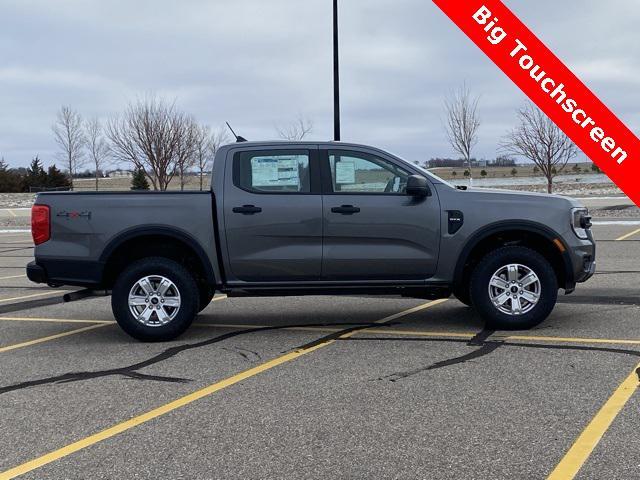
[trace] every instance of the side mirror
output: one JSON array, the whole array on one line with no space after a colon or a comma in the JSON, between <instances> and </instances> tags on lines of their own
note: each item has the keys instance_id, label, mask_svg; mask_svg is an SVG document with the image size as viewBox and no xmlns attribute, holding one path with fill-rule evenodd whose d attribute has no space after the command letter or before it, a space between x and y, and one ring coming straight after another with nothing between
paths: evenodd
<instances>
[{"instance_id":1,"label":"side mirror","mask_svg":"<svg viewBox=\"0 0 640 480\"><path fill-rule=\"evenodd\" d=\"M431 192L429 188L427 179L425 177L418 175L412 175L408 177L406 187L406 194L410 196L421 197L426 197L431 195Z\"/></svg>"}]
</instances>

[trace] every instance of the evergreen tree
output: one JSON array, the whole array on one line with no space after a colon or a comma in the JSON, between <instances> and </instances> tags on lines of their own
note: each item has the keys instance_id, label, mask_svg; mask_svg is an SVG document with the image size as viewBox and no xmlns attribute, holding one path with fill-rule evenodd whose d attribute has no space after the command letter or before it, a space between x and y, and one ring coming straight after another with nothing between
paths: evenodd
<instances>
[{"instance_id":1,"label":"evergreen tree","mask_svg":"<svg viewBox=\"0 0 640 480\"><path fill-rule=\"evenodd\" d=\"M64 189L71 189L71 182L68 176L58 169L55 165L51 165L48 169L46 176L46 187L49 188Z\"/></svg>"},{"instance_id":2,"label":"evergreen tree","mask_svg":"<svg viewBox=\"0 0 640 480\"><path fill-rule=\"evenodd\" d=\"M20 176L13 170L8 168L8 166L3 157L0 160L0 192L9 192L7 193L17 192L21 191L21 180Z\"/></svg>"},{"instance_id":3,"label":"evergreen tree","mask_svg":"<svg viewBox=\"0 0 640 480\"><path fill-rule=\"evenodd\" d=\"M22 182L22 191L28 192L32 190L36 191L46 187L47 175L38 156L36 156L32 161Z\"/></svg>"},{"instance_id":4,"label":"evergreen tree","mask_svg":"<svg viewBox=\"0 0 640 480\"><path fill-rule=\"evenodd\" d=\"M140 168L135 170L132 178L131 185L131 190L149 190L150 188L144 169Z\"/></svg>"}]
</instances>

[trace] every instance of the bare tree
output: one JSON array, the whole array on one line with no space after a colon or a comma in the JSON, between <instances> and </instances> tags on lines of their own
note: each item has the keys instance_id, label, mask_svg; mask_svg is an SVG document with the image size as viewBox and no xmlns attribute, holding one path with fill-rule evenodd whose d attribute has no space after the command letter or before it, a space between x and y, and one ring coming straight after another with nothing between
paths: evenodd
<instances>
[{"instance_id":1,"label":"bare tree","mask_svg":"<svg viewBox=\"0 0 640 480\"><path fill-rule=\"evenodd\" d=\"M107 164L109 157L109 147L103 135L102 126L97 118L93 118L85 122L85 135L87 148L90 158L94 165L95 171L95 186L96 192L99 188L99 176Z\"/></svg>"},{"instance_id":2,"label":"bare tree","mask_svg":"<svg viewBox=\"0 0 640 480\"><path fill-rule=\"evenodd\" d=\"M460 88L450 94L445 100L446 120L445 127L449 143L455 152L459 154L468 165L469 173L469 184L473 184L471 172L471 154L478 141L478 137L477 132L480 126L480 122L477 109L479 97L472 97L465 83Z\"/></svg>"},{"instance_id":3,"label":"bare tree","mask_svg":"<svg viewBox=\"0 0 640 480\"><path fill-rule=\"evenodd\" d=\"M198 129L198 134L196 142L196 148L195 152L196 164L199 174L200 191L204 189L204 176L215 156L220 146L228 142L229 138L228 134L225 128L219 128L212 132L209 126L200 126Z\"/></svg>"},{"instance_id":4,"label":"bare tree","mask_svg":"<svg viewBox=\"0 0 640 480\"><path fill-rule=\"evenodd\" d=\"M56 141L61 149L60 157L66 164L71 181L71 189L73 189L73 176L84 163L84 155L85 140L82 123L82 119L79 113L66 106L62 106L57 115L57 119L52 128Z\"/></svg>"},{"instance_id":5,"label":"bare tree","mask_svg":"<svg viewBox=\"0 0 640 480\"><path fill-rule=\"evenodd\" d=\"M313 131L313 122L303 116L299 115L296 120L283 127L279 126L276 126L276 130L281 139L292 141L297 141L302 140Z\"/></svg>"},{"instance_id":6,"label":"bare tree","mask_svg":"<svg viewBox=\"0 0 640 480\"><path fill-rule=\"evenodd\" d=\"M524 108L518 110L519 125L506 135L501 142L501 148L509 154L522 156L534 162L546 178L549 193L553 193L553 179L556 174L562 171L570 159L577 155L577 149L574 143L539 109L528 101Z\"/></svg>"},{"instance_id":7,"label":"bare tree","mask_svg":"<svg viewBox=\"0 0 640 480\"><path fill-rule=\"evenodd\" d=\"M180 183L180 189L184 191L185 181L185 175L189 169L196 165L196 161L197 143L199 135L199 126L192 117L185 117L183 123L179 127L182 131L180 134L181 140L178 142L176 152L176 168Z\"/></svg>"},{"instance_id":8,"label":"bare tree","mask_svg":"<svg viewBox=\"0 0 640 480\"><path fill-rule=\"evenodd\" d=\"M194 138L190 133L193 122L191 118L177 109L174 103L168 103L161 99L149 97L130 104L122 116L111 120L107 126L107 136L111 142L111 153L116 160L132 163L135 169L142 169L149 178L155 190L166 190L178 170L179 162L183 162L183 172L186 167L187 159L194 153L189 143Z\"/></svg>"}]
</instances>

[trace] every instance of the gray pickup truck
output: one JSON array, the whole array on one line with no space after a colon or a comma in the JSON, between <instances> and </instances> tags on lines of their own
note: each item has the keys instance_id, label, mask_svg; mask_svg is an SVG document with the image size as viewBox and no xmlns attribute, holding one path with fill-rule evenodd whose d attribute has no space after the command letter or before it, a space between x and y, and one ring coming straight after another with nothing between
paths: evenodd
<instances>
[{"instance_id":1,"label":"gray pickup truck","mask_svg":"<svg viewBox=\"0 0 640 480\"><path fill-rule=\"evenodd\" d=\"M112 313L122 328L135 338L147 341L172 339L184 332L217 291L231 296L375 294L434 299L455 295L460 301L476 309L491 329L527 329L546 319L556 303L559 287L568 293L595 272L595 248L588 211L573 199L541 194L456 188L426 171L384 151L368 146L329 142L242 142L221 147L214 159L211 190L200 192L71 192L38 194L32 213L35 260L27 266L28 277L34 282L112 290Z\"/></svg>"}]
</instances>

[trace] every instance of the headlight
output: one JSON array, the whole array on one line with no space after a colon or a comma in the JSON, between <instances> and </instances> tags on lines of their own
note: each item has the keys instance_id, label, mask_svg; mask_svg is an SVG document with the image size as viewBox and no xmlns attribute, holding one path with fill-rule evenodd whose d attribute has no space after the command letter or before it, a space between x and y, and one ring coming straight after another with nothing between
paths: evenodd
<instances>
[{"instance_id":1,"label":"headlight","mask_svg":"<svg viewBox=\"0 0 640 480\"><path fill-rule=\"evenodd\" d=\"M571 222L573 230L577 236L582 239L588 239L587 230L591 228L592 224L591 221L591 217L588 212L587 208L573 208L571 212Z\"/></svg>"}]
</instances>

